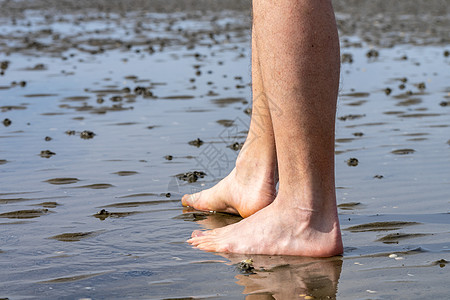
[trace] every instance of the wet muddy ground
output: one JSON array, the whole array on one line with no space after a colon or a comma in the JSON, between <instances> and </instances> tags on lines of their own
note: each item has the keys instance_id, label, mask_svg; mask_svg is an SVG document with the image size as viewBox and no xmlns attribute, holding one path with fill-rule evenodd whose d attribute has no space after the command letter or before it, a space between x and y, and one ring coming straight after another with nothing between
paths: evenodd
<instances>
[{"instance_id":1,"label":"wet muddy ground","mask_svg":"<svg viewBox=\"0 0 450 300\"><path fill-rule=\"evenodd\" d=\"M219 227L238 221L239 217L184 210L180 203L181 195L212 186L229 172L247 134L251 104L249 3L245 1L76 1L1 1L0 29L0 298L19 299L91 298L174 299L416 299L421 298L444 299L450 291L448 286L450 251L450 79L449 15L444 1L399 1L393 6L389 1L335 1L341 38L342 72L337 119L336 154L337 193L345 250L343 257L324 259L214 254L191 249L185 241L194 229Z\"/></svg>"}]
</instances>

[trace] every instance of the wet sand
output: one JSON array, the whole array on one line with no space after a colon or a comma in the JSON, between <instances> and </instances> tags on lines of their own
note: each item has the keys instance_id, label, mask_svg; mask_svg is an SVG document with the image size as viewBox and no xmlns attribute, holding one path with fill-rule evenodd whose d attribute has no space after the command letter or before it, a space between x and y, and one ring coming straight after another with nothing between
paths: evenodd
<instances>
[{"instance_id":1,"label":"wet sand","mask_svg":"<svg viewBox=\"0 0 450 300\"><path fill-rule=\"evenodd\" d=\"M344 256L329 259L213 254L192 249L185 241L195 229L220 227L241 220L235 216L184 210L180 202L181 196L213 185L230 171L247 132L251 105L250 52L250 3L246 1L36 1L1 1L0 26L0 298L19 299L91 298L174 299L416 299L420 298L443 299L448 295L448 263L450 259L450 134L449 12L445 1L341 1L335 1L341 40L342 66L336 141L337 196L345 249ZM239 262L252 258L252 263L243 268Z\"/></svg>"}]
</instances>

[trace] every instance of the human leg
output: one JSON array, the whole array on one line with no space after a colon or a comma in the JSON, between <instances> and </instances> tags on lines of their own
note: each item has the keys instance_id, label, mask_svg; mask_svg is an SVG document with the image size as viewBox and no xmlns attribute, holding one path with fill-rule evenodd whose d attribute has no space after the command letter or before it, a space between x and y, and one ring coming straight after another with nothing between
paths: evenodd
<instances>
[{"instance_id":1,"label":"human leg","mask_svg":"<svg viewBox=\"0 0 450 300\"><path fill-rule=\"evenodd\" d=\"M195 194L183 195L182 204L199 210L224 212L236 214L247 217L271 203L275 199L276 185L278 180L275 143L269 106L262 82L259 59L253 37L252 40L252 80L253 98L251 122L247 138L236 161L236 165L230 174L213 187Z\"/></svg>"},{"instance_id":2,"label":"human leg","mask_svg":"<svg viewBox=\"0 0 450 300\"><path fill-rule=\"evenodd\" d=\"M275 254L313 256L330 256L342 253L342 243L336 205L334 169L334 134L336 103L339 80L339 44L333 10L330 0L281 0L277 1L262 0L253 2L255 45L258 53L264 89L270 97L269 106L277 105L283 114L271 114L275 140L279 174L279 192L274 202L241 222L222 228L205 232L195 231L189 242L198 248L209 251L261 254Z\"/></svg>"}]
</instances>

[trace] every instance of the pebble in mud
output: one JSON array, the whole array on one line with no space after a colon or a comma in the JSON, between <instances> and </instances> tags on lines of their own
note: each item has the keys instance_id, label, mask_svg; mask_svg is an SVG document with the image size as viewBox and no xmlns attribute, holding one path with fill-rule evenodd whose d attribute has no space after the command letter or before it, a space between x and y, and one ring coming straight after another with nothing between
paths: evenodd
<instances>
[{"instance_id":1,"label":"pebble in mud","mask_svg":"<svg viewBox=\"0 0 450 300\"><path fill-rule=\"evenodd\" d=\"M379 52L377 50L373 49L369 50L366 54L366 56L369 58L374 58L379 56Z\"/></svg>"},{"instance_id":2,"label":"pebble in mud","mask_svg":"<svg viewBox=\"0 0 450 300\"><path fill-rule=\"evenodd\" d=\"M426 84L424 82L420 82L422 83L419 83L416 85L419 90L423 90L426 89Z\"/></svg>"},{"instance_id":3,"label":"pebble in mud","mask_svg":"<svg viewBox=\"0 0 450 300\"><path fill-rule=\"evenodd\" d=\"M44 158L50 158L52 156L57 154L49 150L43 150L40 152L40 156Z\"/></svg>"},{"instance_id":4,"label":"pebble in mud","mask_svg":"<svg viewBox=\"0 0 450 300\"><path fill-rule=\"evenodd\" d=\"M91 131L86 130L80 133L80 137L83 139L92 139L95 135L95 133Z\"/></svg>"},{"instance_id":5,"label":"pebble in mud","mask_svg":"<svg viewBox=\"0 0 450 300\"><path fill-rule=\"evenodd\" d=\"M12 123L12 121L10 119L6 118L3 120L3 125L6 127L10 126Z\"/></svg>"},{"instance_id":6,"label":"pebble in mud","mask_svg":"<svg viewBox=\"0 0 450 300\"><path fill-rule=\"evenodd\" d=\"M392 89L388 87L384 90L384 91L386 95L390 95L392 93Z\"/></svg>"},{"instance_id":7,"label":"pebble in mud","mask_svg":"<svg viewBox=\"0 0 450 300\"><path fill-rule=\"evenodd\" d=\"M236 143L234 143L231 145L229 145L229 149L230 147L231 149L236 151L241 150L244 144L245 143L234 142Z\"/></svg>"},{"instance_id":8,"label":"pebble in mud","mask_svg":"<svg viewBox=\"0 0 450 300\"><path fill-rule=\"evenodd\" d=\"M43 139L46 141L50 141L53 139L51 137L47 136Z\"/></svg>"},{"instance_id":9,"label":"pebble in mud","mask_svg":"<svg viewBox=\"0 0 450 300\"><path fill-rule=\"evenodd\" d=\"M347 165L350 166L354 167L358 165L359 163L358 159L356 158L351 158L347 160Z\"/></svg>"},{"instance_id":10,"label":"pebble in mud","mask_svg":"<svg viewBox=\"0 0 450 300\"><path fill-rule=\"evenodd\" d=\"M203 146L204 140L203 142L200 138L196 138L198 139L188 142L188 144L193 146L200 147L202 144Z\"/></svg>"},{"instance_id":11,"label":"pebble in mud","mask_svg":"<svg viewBox=\"0 0 450 300\"><path fill-rule=\"evenodd\" d=\"M450 51L446 50L445 52L444 50L444 57L449 57L450 55Z\"/></svg>"},{"instance_id":12,"label":"pebble in mud","mask_svg":"<svg viewBox=\"0 0 450 300\"><path fill-rule=\"evenodd\" d=\"M382 175L378 175L378 174L373 177L376 179L381 179L385 177Z\"/></svg>"},{"instance_id":13,"label":"pebble in mud","mask_svg":"<svg viewBox=\"0 0 450 300\"><path fill-rule=\"evenodd\" d=\"M71 135L75 135L76 134L75 130L69 130L65 131L66 134L70 136Z\"/></svg>"},{"instance_id":14,"label":"pebble in mud","mask_svg":"<svg viewBox=\"0 0 450 300\"><path fill-rule=\"evenodd\" d=\"M0 69L2 70L6 70L8 67L10 62L8 61L1 61L0 64Z\"/></svg>"},{"instance_id":15,"label":"pebble in mud","mask_svg":"<svg viewBox=\"0 0 450 300\"><path fill-rule=\"evenodd\" d=\"M166 160L170 160L169 161L173 159L173 156L171 155L167 155L164 157Z\"/></svg>"},{"instance_id":16,"label":"pebble in mud","mask_svg":"<svg viewBox=\"0 0 450 300\"><path fill-rule=\"evenodd\" d=\"M344 63L351 63L349 64L353 63L353 55L349 53L346 53L342 54L341 58L341 62Z\"/></svg>"}]
</instances>

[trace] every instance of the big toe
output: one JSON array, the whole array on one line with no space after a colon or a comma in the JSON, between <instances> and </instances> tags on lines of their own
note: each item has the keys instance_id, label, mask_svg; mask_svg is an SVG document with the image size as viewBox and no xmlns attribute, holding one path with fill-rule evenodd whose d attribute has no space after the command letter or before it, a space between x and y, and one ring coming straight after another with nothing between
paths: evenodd
<instances>
[{"instance_id":1,"label":"big toe","mask_svg":"<svg viewBox=\"0 0 450 300\"><path fill-rule=\"evenodd\" d=\"M198 193L196 194L185 194L182 198L182 205L185 206L194 207L194 203L195 201L198 197Z\"/></svg>"}]
</instances>

